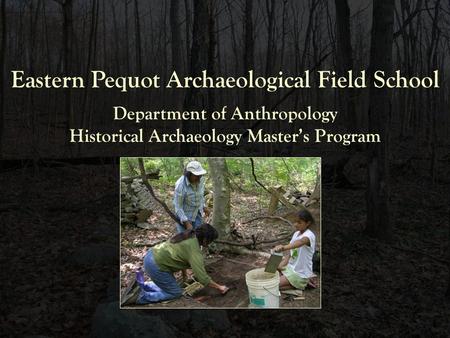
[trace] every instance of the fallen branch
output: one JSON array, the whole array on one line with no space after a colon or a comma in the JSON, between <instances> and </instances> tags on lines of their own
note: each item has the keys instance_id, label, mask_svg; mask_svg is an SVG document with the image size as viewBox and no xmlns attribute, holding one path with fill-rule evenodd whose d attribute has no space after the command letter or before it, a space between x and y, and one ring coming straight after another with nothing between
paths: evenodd
<instances>
[{"instance_id":1,"label":"fallen branch","mask_svg":"<svg viewBox=\"0 0 450 338\"><path fill-rule=\"evenodd\" d=\"M246 242L235 242L224 240L215 240L214 242L216 243L223 244L240 247L254 248L258 245L263 244L268 244L273 243L291 238L291 234L288 235L280 238L279 238L267 240L257 241L253 234L252 238L253 238L251 242L250 241Z\"/></svg>"},{"instance_id":2,"label":"fallen branch","mask_svg":"<svg viewBox=\"0 0 450 338\"><path fill-rule=\"evenodd\" d=\"M144 165L143 160L144 159L140 158L138 160L141 176L143 183L148 190L152 196L165 210L169 215L175 222L179 223L178 217L170 210L166 203L158 198L155 194L152 187L151 186L148 182L146 172L145 174L145 169Z\"/></svg>"},{"instance_id":3,"label":"fallen branch","mask_svg":"<svg viewBox=\"0 0 450 338\"><path fill-rule=\"evenodd\" d=\"M287 223L288 224L293 227L294 227L293 223L287 219L280 216L260 216L255 218L254 218L244 222L241 224L246 224L252 222L256 220L263 219L275 219L280 220Z\"/></svg>"},{"instance_id":4,"label":"fallen branch","mask_svg":"<svg viewBox=\"0 0 450 338\"><path fill-rule=\"evenodd\" d=\"M252 241L244 242L234 242L226 240L217 240L214 242L227 245L240 247L255 248L257 245L274 243L279 241L289 239L292 235L291 233L287 234L283 233L284 237L267 240L257 241L255 236L252 234ZM273 219L280 220L288 224L293 227L293 223L286 219L280 216L261 216L254 218L242 223L243 224L251 223L256 220L263 219Z\"/></svg>"},{"instance_id":5,"label":"fallen branch","mask_svg":"<svg viewBox=\"0 0 450 338\"><path fill-rule=\"evenodd\" d=\"M161 243L166 241L166 239L162 239L164 240L160 240L155 242L153 242L137 243L123 244L124 247L143 247L147 246L148 247L152 247L157 245Z\"/></svg>"},{"instance_id":6,"label":"fallen branch","mask_svg":"<svg viewBox=\"0 0 450 338\"><path fill-rule=\"evenodd\" d=\"M225 245L219 249L219 251L224 252L243 255L255 255L260 257L269 258L270 254L266 252L254 250L251 250L243 247L229 246Z\"/></svg>"}]
</instances>

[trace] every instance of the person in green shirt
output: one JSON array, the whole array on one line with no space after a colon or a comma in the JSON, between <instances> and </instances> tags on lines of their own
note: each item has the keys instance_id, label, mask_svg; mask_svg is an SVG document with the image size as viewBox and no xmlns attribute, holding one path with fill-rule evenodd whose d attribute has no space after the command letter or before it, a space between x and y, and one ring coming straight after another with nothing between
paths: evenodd
<instances>
[{"instance_id":1,"label":"person in green shirt","mask_svg":"<svg viewBox=\"0 0 450 338\"><path fill-rule=\"evenodd\" d=\"M148 251L144 258L144 270L151 278L152 282L145 282L144 277L142 273L137 273L136 280L141 289L138 297L135 303L142 304L153 303L181 297L182 291L174 276L174 272L189 268L191 268L197 281L203 285L214 288L225 294L229 289L225 285L221 285L213 281L206 271L200 245L207 246L218 237L217 230L209 224L205 223L194 229L190 229L176 235L169 240L156 246Z\"/></svg>"}]
</instances>

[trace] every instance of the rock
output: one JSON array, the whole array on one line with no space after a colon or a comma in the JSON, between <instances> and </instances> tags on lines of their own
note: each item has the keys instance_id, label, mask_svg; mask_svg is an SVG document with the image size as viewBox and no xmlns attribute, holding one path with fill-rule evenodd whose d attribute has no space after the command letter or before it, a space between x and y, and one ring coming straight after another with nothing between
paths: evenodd
<instances>
[{"instance_id":1,"label":"rock","mask_svg":"<svg viewBox=\"0 0 450 338\"><path fill-rule=\"evenodd\" d=\"M157 229L157 226L155 225L150 224L146 222L140 222L135 225L140 228L149 230L156 229Z\"/></svg>"},{"instance_id":2,"label":"rock","mask_svg":"<svg viewBox=\"0 0 450 338\"><path fill-rule=\"evenodd\" d=\"M112 245L102 244L92 244L80 248L68 257L69 262L79 266L88 267L96 266L107 265L113 264L117 262L119 258L119 253L116 247Z\"/></svg>"},{"instance_id":3,"label":"rock","mask_svg":"<svg viewBox=\"0 0 450 338\"><path fill-rule=\"evenodd\" d=\"M177 336L177 330L170 325L165 323L159 316L149 315L128 310L120 310L118 301L117 302L103 303L98 306L93 317L91 337L103 337L107 338L112 337L168 337Z\"/></svg>"},{"instance_id":4,"label":"rock","mask_svg":"<svg viewBox=\"0 0 450 338\"><path fill-rule=\"evenodd\" d=\"M144 210L140 210L137 214L137 223L139 223L146 222L149 217L153 214L152 210L148 209L142 209Z\"/></svg>"},{"instance_id":5,"label":"rock","mask_svg":"<svg viewBox=\"0 0 450 338\"><path fill-rule=\"evenodd\" d=\"M153 198L147 189L143 184L141 179L133 179L132 183L129 186L129 190L127 187L127 192L122 194L121 199L121 225L134 224L138 224L139 227L146 229L153 229L155 228L146 223L147 219L152 215L152 208Z\"/></svg>"}]
</instances>

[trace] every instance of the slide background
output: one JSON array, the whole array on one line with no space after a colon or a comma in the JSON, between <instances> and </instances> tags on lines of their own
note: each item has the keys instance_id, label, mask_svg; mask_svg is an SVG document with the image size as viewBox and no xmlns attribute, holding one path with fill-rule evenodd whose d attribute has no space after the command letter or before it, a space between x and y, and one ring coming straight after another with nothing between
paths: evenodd
<instances>
[{"instance_id":1,"label":"slide background","mask_svg":"<svg viewBox=\"0 0 450 338\"><path fill-rule=\"evenodd\" d=\"M4 1L2 20L2 137L0 185L1 255L1 329L7 336L44 335L49 337L135 335L141 332L156 336L179 334L192 335L279 336L390 335L446 335L450 328L449 226L448 81L448 2L438 1L415 1L396 3L392 67L408 74L426 75L439 68L442 88L436 91L416 90L389 90L384 98L390 105L382 126L388 131L389 201L391 233L376 240L364 234L366 218L366 147L346 147L330 144L247 144L237 147L164 144L122 145L89 144L70 146L66 143L68 126L103 131L135 129L134 123L112 122L112 105L120 104L136 110L220 108L224 105L254 109L262 106L303 110L309 104L315 109L340 110L336 124L324 127L333 132L365 132L368 128L369 90L335 91L318 89L275 92L235 90L136 90L125 94L115 90L14 90L10 88L10 70L21 69L30 75L57 74L85 76L88 69L101 69L115 76L159 74L164 77L175 69L182 74L193 74L188 69L205 69L224 76L237 76L252 68L260 74L296 74L304 69L360 70L369 68L372 1L349 1L349 30L336 19L335 4L342 5L346 1L254 1L251 19L254 40L245 35L250 16L245 16L246 1L214 1L214 15L199 15L209 1L179 2L178 15L171 11L171 1L118 1L35 0L31 1ZM118 311L119 229L119 179L118 156L179 156L319 156L323 158L322 177L322 309L297 311ZM184 124L183 129L198 132L215 128L232 132L255 124L225 123ZM260 123L258 127L273 132L322 127L318 124ZM147 123L140 126L169 132L180 126L173 122ZM351 41L352 50L350 63L346 42ZM194 16L185 14L196 11L199 25L194 25ZM346 18L345 7L339 18Z\"/></svg>"}]
</instances>

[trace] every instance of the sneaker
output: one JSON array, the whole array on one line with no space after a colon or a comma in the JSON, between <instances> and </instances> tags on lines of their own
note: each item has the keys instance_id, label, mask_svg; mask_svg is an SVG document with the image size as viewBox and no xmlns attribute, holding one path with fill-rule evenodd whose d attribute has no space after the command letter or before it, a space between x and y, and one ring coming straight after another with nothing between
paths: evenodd
<instances>
[{"instance_id":1,"label":"sneaker","mask_svg":"<svg viewBox=\"0 0 450 338\"><path fill-rule=\"evenodd\" d=\"M124 296L122 297L122 301L121 305L127 305L136 304L136 302L139 296L141 289L138 284L134 281L131 286L130 291L126 292Z\"/></svg>"}]
</instances>

